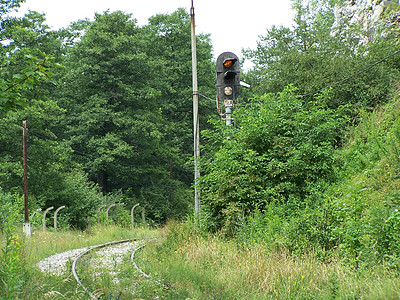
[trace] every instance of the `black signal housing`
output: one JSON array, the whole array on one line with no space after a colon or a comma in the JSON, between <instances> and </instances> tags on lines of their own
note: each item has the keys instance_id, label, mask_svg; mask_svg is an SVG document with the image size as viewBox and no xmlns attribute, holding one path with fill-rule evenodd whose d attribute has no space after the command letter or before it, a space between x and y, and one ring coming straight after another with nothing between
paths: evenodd
<instances>
[{"instance_id":1,"label":"black signal housing","mask_svg":"<svg viewBox=\"0 0 400 300\"><path fill-rule=\"evenodd\" d=\"M238 57L234 53L230 52L224 52L218 56L216 64L216 70L217 92L217 99L222 102L223 100L225 107L227 103L233 105L233 101L234 101L238 98L240 91L240 63Z\"/></svg>"}]
</instances>

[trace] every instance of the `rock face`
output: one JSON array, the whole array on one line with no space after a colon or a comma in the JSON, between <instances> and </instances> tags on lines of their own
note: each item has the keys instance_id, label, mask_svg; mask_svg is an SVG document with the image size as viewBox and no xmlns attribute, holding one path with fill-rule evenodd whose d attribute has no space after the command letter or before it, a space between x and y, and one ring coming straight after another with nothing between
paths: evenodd
<instances>
[{"instance_id":1,"label":"rock face","mask_svg":"<svg viewBox=\"0 0 400 300\"><path fill-rule=\"evenodd\" d=\"M378 29L386 25L400 24L400 12L394 12L392 13L384 19L383 14L385 10L389 5L396 6L400 4L400 0L347 0L341 6L336 5L334 11L335 21L333 25L333 32L340 27L348 28L354 26L359 26L362 31L369 34L362 37L361 43L367 43L372 41L376 35Z\"/></svg>"}]
</instances>

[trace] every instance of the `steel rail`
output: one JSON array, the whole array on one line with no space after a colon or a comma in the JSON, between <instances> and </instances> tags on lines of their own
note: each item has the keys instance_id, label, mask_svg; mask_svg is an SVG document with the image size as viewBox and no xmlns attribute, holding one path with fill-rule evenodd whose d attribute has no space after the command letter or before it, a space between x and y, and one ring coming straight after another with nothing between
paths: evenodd
<instances>
[{"instance_id":1,"label":"steel rail","mask_svg":"<svg viewBox=\"0 0 400 300\"><path fill-rule=\"evenodd\" d=\"M91 247L80 254L74 260L72 266L72 272L74 277L77 282L92 299L100 299L90 291L82 282L79 278L76 269L77 264L80 259L87 254L93 250L95 250L106 247L119 244L137 241L143 241L146 239L129 239L125 240L110 242ZM170 289L170 287L166 286L161 282L154 279L149 275L142 271L138 266L134 260L136 252L146 246L146 244L144 244L134 249L131 255L131 262L137 271L143 276L147 279L151 280L161 286L165 288ZM184 297L179 292L172 290L179 296Z\"/></svg>"},{"instance_id":2,"label":"steel rail","mask_svg":"<svg viewBox=\"0 0 400 300\"><path fill-rule=\"evenodd\" d=\"M144 244L139 247L133 250L131 257L131 261L137 271L141 274L146 278L167 289L172 289L160 281L154 279L149 275L142 271L137 265L134 260L135 255L137 251L142 249L142 248L147 245ZM181 297L186 299L186 297L181 294L173 289L172 290L173 292Z\"/></svg>"},{"instance_id":3,"label":"steel rail","mask_svg":"<svg viewBox=\"0 0 400 300\"><path fill-rule=\"evenodd\" d=\"M141 274L148 279L150 279L150 275L147 274L140 269L137 265L134 260L135 253L139 250L145 246L145 245L146 244L142 245L134 250L131 255L131 261L137 271Z\"/></svg>"},{"instance_id":4,"label":"steel rail","mask_svg":"<svg viewBox=\"0 0 400 300\"><path fill-rule=\"evenodd\" d=\"M72 265L72 271L73 275L78 283L84 290L88 295L94 299L99 299L93 293L89 291L89 290L82 282L79 278L79 277L76 271L76 266L78 261L85 255L91 251L113 245L131 242L137 241L140 239L127 239L129 240L116 241L103 244L91 247L85 251L81 253L78 257L75 258Z\"/></svg>"}]
</instances>

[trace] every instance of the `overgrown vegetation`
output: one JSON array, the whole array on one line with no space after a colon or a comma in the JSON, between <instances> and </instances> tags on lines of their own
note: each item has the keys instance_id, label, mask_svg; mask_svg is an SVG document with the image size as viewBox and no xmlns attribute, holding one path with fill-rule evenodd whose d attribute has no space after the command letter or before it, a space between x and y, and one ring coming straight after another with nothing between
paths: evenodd
<instances>
[{"instance_id":1,"label":"overgrown vegetation","mask_svg":"<svg viewBox=\"0 0 400 300\"><path fill-rule=\"evenodd\" d=\"M203 203L202 228L237 238L245 243L252 241L265 244L268 249L284 249L297 256L311 251L323 261L337 254L353 268L368 267L383 262L391 264L395 271L399 268L397 237L399 203L398 198L399 139L397 122L398 110L399 55L396 55L398 40L389 34L367 45L358 45L358 28L354 28L354 34L338 30L335 35L325 34L331 30L332 16L327 3L294 1L296 12L296 25L293 29L273 28L260 41L257 49L246 53L255 61L255 68L247 74L258 93L246 106L235 111L236 127L228 128L216 122L213 130L205 131L207 156L203 161L204 174L201 184ZM277 91L262 95L266 91Z\"/></svg>"},{"instance_id":2,"label":"overgrown vegetation","mask_svg":"<svg viewBox=\"0 0 400 300\"><path fill-rule=\"evenodd\" d=\"M8 13L14 8L3 1L5 10L1 12L2 19L0 35L1 46L0 105L1 114L0 127L0 183L3 191L22 194L21 143L22 120L27 120L28 128L29 178L30 207L59 207L65 204L69 225L85 229L87 216L95 213L99 206L108 204L109 195L122 195L127 209L139 202L146 206L146 216L160 225L169 218L183 218L190 210L189 202L192 177L188 162L192 154L190 145L192 128L190 66L190 22L188 13L180 9L170 15L158 15L150 18L148 26L139 27L131 15L121 12L96 14L94 22L78 21L67 28L53 31L46 25L45 15L32 12L21 18L10 17ZM213 67L211 59L211 45L208 36L200 35L198 39L199 82L203 87L202 92L209 93L213 86ZM213 107L200 103L202 125L212 116Z\"/></svg>"},{"instance_id":3,"label":"overgrown vegetation","mask_svg":"<svg viewBox=\"0 0 400 300\"><path fill-rule=\"evenodd\" d=\"M296 13L294 28L273 27L259 40L257 49L245 51L244 56L254 62L254 68L242 75L252 88L234 111L235 126L228 127L214 117L212 104L201 103L202 144L201 215L181 224L172 222L163 230L163 240L148 246L141 256L143 267L156 278L164 281L164 287L145 280L127 267L120 282L135 280L139 297L176 297L200 299L388 299L400 297L400 211L400 59L396 27L384 28L369 44L359 45L363 35L359 28L337 28L331 35L333 19L332 7L337 1L296 1L292 2ZM141 203L133 218L142 226L163 224L169 219L181 219L191 214L191 183L190 158L192 154L190 83L189 15L181 9L169 15L151 17L148 25L139 28L132 16L121 12L97 14L94 22L79 21L60 31L49 31L43 15L33 12L20 19L6 16L21 1L0 1L1 26L0 128L0 224L2 253L0 257L0 296L6 299L80 298L85 296L73 284L70 277L52 278L38 273L32 266L44 256L90 243L113 240L141 232L127 230L132 225L129 212L134 204ZM28 119L29 133L29 171L30 210L65 205L60 221L61 234L36 232L31 240L21 239L22 205L21 122ZM214 75L210 39L201 35L198 39L199 77L203 93L214 93ZM120 225L95 230L98 208L118 204L107 217L104 209L99 216L101 225ZM106 276L105 282L112 298L112 279ZM35 231L41 224L37 216L32 223ZM88 231L67 233L72 227Z\"/></svg>"},{"instance_id":4,"label":"overgrown vegetation","mask_svg":"<svg viewBox=\"0 0 400 300\"><path fill-rule=\"evenodd\" d=\"M271 249L265 240L249 240L245 242L237 239L228 240L218 235L214 236L200 234L190 221L187 225L171 224L166 229L163 243L146 247L139 257L139 262L147 273L156 275L166 285L171 286L185 296L196 299L360 299L397 299L400 294L399 285L400 281L398 271L392 269L390 264L381 263L365 268L356 270L349 268L336 254L325 260L318 259L318 254L312 251L304 252L300 255L293 255L283 245L279 248Z\"/></svg>"},{"instance_id":5,"label":"overgrown vegetation","mask_svg":"<svg viewBox=\"0 0 400 300\"><path fill-rule=\"evenodd\" d=\"M314 101L306 102L296 97L295 89L289 87L277 95L269 94L253 100L251 104L238 110L235 115L238 122L237 128L228 128L219 123L214 131L203 132L211 141L215 151L209 150L213 157L210 163L205 165L202 180L202 187L204 210L202 217L206 226L214 230L222 227L229 232L234 231L240 223L239 219L249 215L256 209L263 211L271 204L286 205L286 215L294 214L305 206L306 199L322 191L326 185L336 181L337 160L333 153L340 143L340 138L346 126L346 117L347 107L341 107L334 110L327 107L324 103L330 93L324 93ZM217 136L217 141L211 140Z\"/></svg>"}]
</instances>

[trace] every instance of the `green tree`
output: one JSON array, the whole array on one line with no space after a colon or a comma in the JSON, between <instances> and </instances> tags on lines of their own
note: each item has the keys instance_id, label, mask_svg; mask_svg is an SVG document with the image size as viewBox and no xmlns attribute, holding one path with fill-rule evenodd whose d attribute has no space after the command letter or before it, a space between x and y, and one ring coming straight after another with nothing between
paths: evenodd
<instances>
[{"instance_id":1,"label":"green tree","mask_svg":"<svg viewBox=\"0 0 400 300\"><path fill-rule=\"evenodd\" d=\"M1 20L6 20L7 18L7 14L8 14L17 8L21 5L21 3L25 2L25 0L1 0L0 3L0 12ZM2 27L1 27L2 29L4 28Z\"/></svg>"},{"instance_id":2,"label":"green tree","mask_svg":"<svg viewBox=\"0 0 400 300\"><path fill-rule=\"evenodd\" d=\"M366 69L390 53L396 50L394 43L387 43L378 37L374 43L366 45L360 45L361 35L358 28L345 29L339 28L332 29L334 19L332 5L324 1L306 1L298 0L293 2L293 7L296 13L293 28L273 27L261 38L257 45L257 50L247 50L245 55L255 63L255 69L248 74L249 79L257 94L282 91L286 85L292 84L298 88L298 93L313 98L314 92L336 83L330 97L326 99L328 105L333 108L350 103L354 104L356 108L360 106L370 108L386 101L394 78L398 78L398 74L390 63L383 63L371 69ZM359 73L362 69L366 72Z\"/></svg>"},{"instance_id":3,"label":"green tree","mask_svg":"<svg viewBox=\"0 0 400 300\"><path fill-rule=\"evenodd\" d=\"M204 133L210 140L212 157L202 164L205 174L202 178L201 185L204 213L209 227L215 229L226 227L228 232L237 225L238 217L252 213L256 208L262 211L271 203L286 204L286 214L291 214L305 205L305 199L324 182L333 182L336 178L335 168L336 164L334 153L340 134L344 128L345 120L342 113L331 109L323 104L323 98L329 97L328 93L321 94L317 101L305 102L295 97L295 90L291 86L279 94L267 94L254 101L252 106L236 110L235 117L239 125L235 128L218 125L215 129Z\"/></svg>"},{"instance_id":4,"label":"green tree","mask_svg":"<svg viewBox=\"0 0 400 300\"><path fill-rule=\"evenodd\" d=\"M0 114L3 115L10 110L21 108L26 104L29 92L35 83L48 80L52 75L51 70L53 67L58 66L55 62L55 55L59 55L59 51L61 48L61 43L57 38L56 34L52 32L48 32L49 27L45 23L45 16L33 11L20 18L10 17L6 14L11 12L13 8L18 7L19 1L7 1L1 6L0 42L2 46L0 49Z\"/></svg>"},{"instance_id":5,"label":"green tree","mask_svg":"<svg viewBox=\"0 0 400 300\"><path fill-rule=\"evenodd\" d=\"M52 69L59 66L55 61L54 57L44 54L44 50L55 53L60 46L55 36L51 34L46 34L47 27L44 16L31 11L29 14L21 18L8 18L2 24L2 35L3 47L1 48L2 70L0 77L0 109L1 115L0 156L1 166L0 181L2 186L8 191L21 185L22 176L21 155L21 130L22 120L28 119L28 125L37 128L38 140L46 141L51 134L51 113L59 110L56 105L45 97L45 87L51 83ZM53 151L41 151L43 155ZM41 164L49 160L43 159Z\"/></svg>"},{"instance_id":6,"label":"green tree","mask_svg":"<svg viewBox=\"0 0 400 300\"><path fill-rule=\"evenodd\" d=\"M188 210L188 187L181 183L188 177L183 153L187 153L189 148L186 144L188 128L174 123L181 122L182 115L188 123L189 104L191 104L190 81L190 57L190 47L186 48L188 33L184 32L188 25L188 19L185 15L184 23L180 18L181 11L169 16L158 16L146 27L138 27L131 15L120 12L97 14L94 22L83 24L85 32L78 41L69 48L65 57L65 73L59 81L62 88L58 94L60 106L66 109L66 116L60 123L64 131L59 134L69 142L74 151L76 161L82 163L90 178L101 186L104 193L120 190L130 199L137 199L145 205L147 215L157 221L162 221L171 217L185 215ZM206 55L203 50L203 61L208 59L210 67L210 55ZM184 111L174 111L178 105L182 105ZM170 37L163 30L167 29L173 33ZM210 46L202 48L210 50Z\"/></svg>"},{"instance_id":7,"label":"green tree","mask_svg":"<svg viewBox=\"0 0 400 300\"><path fill-rule=\"evenodd\" d=\"M120 12L111 14L107 12L103 15L96 14L96 19L87 29L83 37L68 53L65 63L67 72L62 79L63 89L61 104L67 111L68 117L64 136L69 139L79 161L83 163L90 177L99 183L106 193L114 188L128 188L124 186L117 186L124 181L115 181L120 174L124 178L131 170L131 166L135 165L135 149L139 143L145 144L160 135L154 121L160 115L152 106L157 91L146 85L150 72L153 67L152 62L141 49L143 41L140 37L140 29L131 17Z\"/></svg>"},{"instance_id":8,"label":"green tree","mask_svg":"<svg viewBox=\"0 0 400 300\"><path fill-rule=\"evenodd\" d=\"M192 66L190 17L184 9L179 9L170 15L164 14L159 14L150 18L149 23L145 28L146 32L147 48L148 55L152 57L157 65L156 73L154 73L152 83L161 92L157 98L162 111L162 116L166 120L168 129L164 130L165 140L174 151L174 155L170 157L174 177L189 184L193 181L192 169L188 169L186 163L193 155L193 117L192 86ZM211 95L215 94L215 70L211 53L212 48L209 35L198 35L197 40L198 82L200 94ZM208 119L215 114L215 104L201 97L199 103L199 121L202 129L206 129L208 125Z\"/></svg>"},{"instance_id":9,"label":"green tree","mask_svg":"<svg viewBox=\"0 0 400 300\"><path fill-rule=\"evenodd\" d=\"M22 120L27 120L28 126L28 173L30 208L66 205L65 215L69 215L70 224L81 227L85 226L87 215L95 211L97 204L102 201L102 194L97 192L93 184L89 184L85 174L79 172L80 166L72 160L72 151L68 143L60 141L56 133L60 131L57 127L65 112L52 98L54 89L53 72L61 66L57 63L64 50L62 43L65 35L50 30L45 21L45 16L32 11L23 17L9 19L4 25L1 37L7 41L1 49L3 62L1 75L2 85L1 95L3 101L0 106L1 113L0 124L0 185L5 191L22 194L23 180L22 155ZM47 55L44 51L53 55Z\"/></svg>"}]
</instances>

